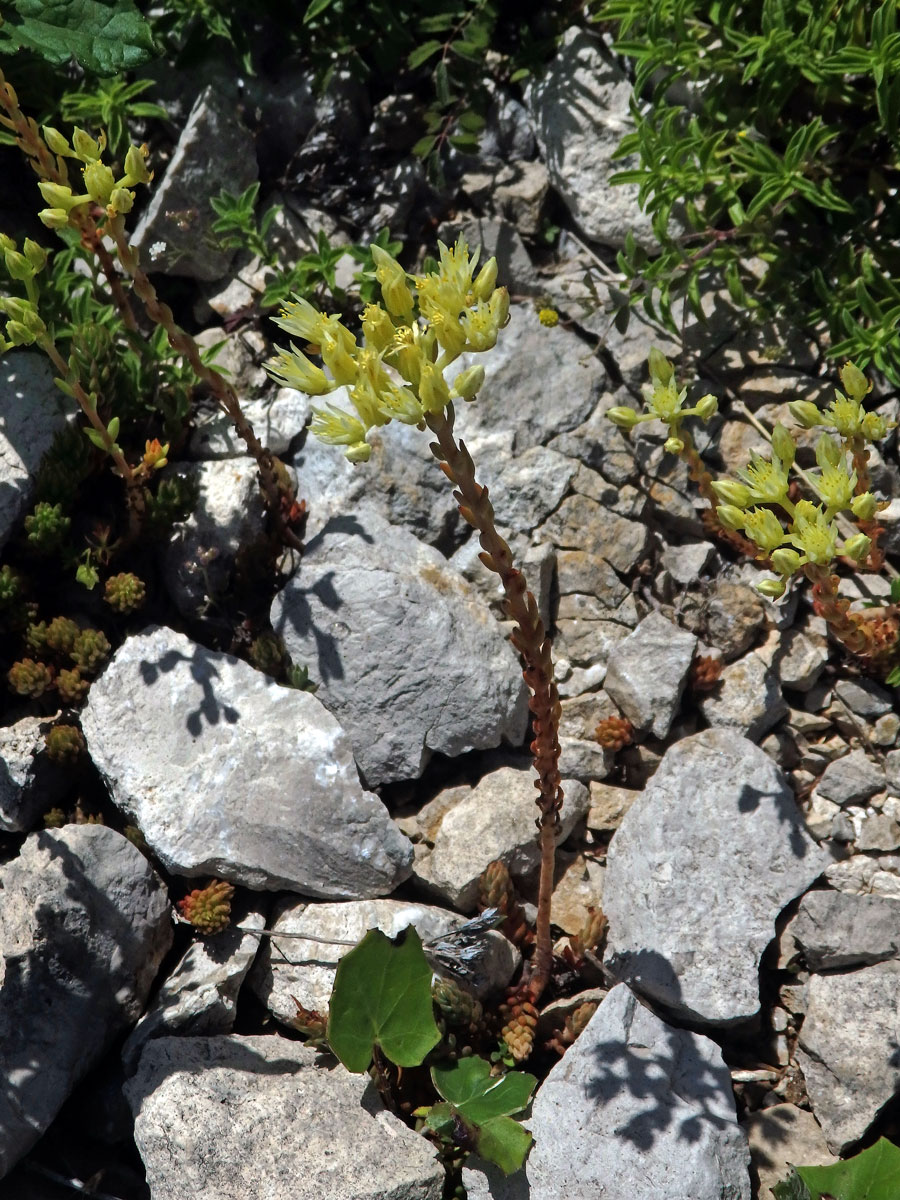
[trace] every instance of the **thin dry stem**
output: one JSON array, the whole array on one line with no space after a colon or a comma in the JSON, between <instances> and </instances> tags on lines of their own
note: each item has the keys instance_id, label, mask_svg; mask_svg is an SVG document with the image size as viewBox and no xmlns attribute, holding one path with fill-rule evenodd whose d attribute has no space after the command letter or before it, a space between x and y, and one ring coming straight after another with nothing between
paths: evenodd
<instances>
[{"instance_id":1,"label":"thin dry stem","mask_svg":"<svg viewBox=\"0 0 900 1200\"><path fill-rule=\"evenodd\" d=\"M451 404L443 412L426 416L427 425L438 440L430 444L432 452L457 490L453 494L463 518L478 532L482 551L480 557L485 566L499 575L505 593L504 610L516 624L510 638L526 663L523 675L531 693L529 705L533 718L534 739L531 744L537 778L539 816L537 820L541 852L541 866L536 927L536 947L527 989L533 1003L539 997L548 981L552 964L550 913L556 847L563 796L558 765L560 753L558 734L561 706L554 678L550 644L534 598L521 572L514 566L510 548L497 531L487 488L476 481L473 462L463 441L456 441L453 432L455 414Z\"/></svg>"},{"instance_id":2,"label":"thin dry stem","mask_svg":"<svg viewBox=\"0 0 900 1200\"><path fill-rule=\"evenodd\" d=\"M295 549L301 549L300 541L286 523L282 513L283 490L279 485L271 452L261 444L242 410L236 393L227 381L203 362L200 350L195 340L178 325L169 306L160 300L152 283L140 266L137 250L127 242L122 216L111 218L107 228L115 243L119 262L132 280L134 289L152 320L164 328L171 346L187 358L196 376L206 384L257 462L261 483L272 516L283 542Z\"/></svg>"},{"instance_id":3,"label":"thin dry stem","mask_svg":"<svg viewBox=\"0 0 900 1200\"><path fill-rule=\"evenodd\" d=\"M66 186L69 182L65 158L53 154L46 144L35 121L27 117L21 110L14 90L0 70L0 106L8 113L6 118L0 117L0 122L15 134L17 144L38 177L43 180ZM133 332L139 329L135 316L117 273L111 256L102 241L102 235L87 206L73 209L70 217L80 232L82 244L97 256L115 304L127 329Z\"/></svg>"}]
</instances>

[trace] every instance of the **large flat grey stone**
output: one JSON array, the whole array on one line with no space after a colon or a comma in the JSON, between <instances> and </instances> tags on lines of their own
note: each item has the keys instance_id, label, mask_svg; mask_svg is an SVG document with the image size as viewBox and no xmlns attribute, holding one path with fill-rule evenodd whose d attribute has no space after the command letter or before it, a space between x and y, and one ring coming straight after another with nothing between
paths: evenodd
<instances>
[{"instance_id":1,"label":"large flat grey stone","mask_svg":"<svg viewBox=\"0 0 900 1200\"><path fill-rule=\"evenodd\" d=\"M810 886L831 860L806 833L793 793L779 767L759 748L730 730L712 729L680 740L667 751L653 778L625 814L610 844L603 905L610 924L607 959L612 970L634 987L693 1020L722 1023L749 1018L759 1010L758 970L762 953L775 934L774 923L783 906Z\"/></svg>"},{"instance_id":2,"label":"large flat grey stone","mask_svg":"<svg viewBox=\"0 0 900 1200\"><path fill-rule=\"evenodd\" d=\"M169 871L191 877L212 875L259 890L287 889L327 899L362 898L389 892L409 874L412 848L390 818L379 797L362 789L344 729L314 695L280 686L238 658L210 651L165 627L152 627L126 640L92 688L81 720L90 755L106 782L113 800L141 829L150 847Z\"/></svg>"}]
</instances>

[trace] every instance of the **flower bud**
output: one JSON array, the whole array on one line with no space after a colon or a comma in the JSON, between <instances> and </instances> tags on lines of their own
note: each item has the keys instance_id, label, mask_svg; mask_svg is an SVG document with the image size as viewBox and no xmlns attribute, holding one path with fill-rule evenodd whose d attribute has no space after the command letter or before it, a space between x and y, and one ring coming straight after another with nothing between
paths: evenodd
<instances>
[{"instance_id":1,"label":"flower bud","mask_svg":"<svg viewBox=\"0 0 900 1200\"><path fill-rule=\"evenodd\" d=\"M82 196L76 197L68 186L47 181L40 181L37 186L48 205L55 209L63 209L66 213L77 205L85 202L86 197Z\"/></svg>"},{"instance_id":2,"label":"flower bud","mask_svg":"<svg viewBox=\"0 0 900 1200\"><path fill-rule=\"evenodd\" d=\"M152 180L152 174L145 165L148 152L146 145L139 147L131 145L125 156L125 171L128 185L133 185L137 183L147 184Z\"/></svg>"},{"instance_id":3,"label":"flower bud","mask_svg":"<svg viewBox=\"0 0 900 1200\"><path fill-rule=\"evenodd\" d=\"M4 252L10 250L16 250L16 242L7 235L0 232L0 251Z\"/></svg>"},{"instance_id":4,"label":"flower bud","mask_svg":"<svg viewBox=\"0 0 900 1200\"><path fill-rule=\"evenodd\" d=\"M802 400L790 402L788 406L789 412L796 422L804 428L811 428L822 423L822 412L813 402Z\"/></svg>"},{"instance_id":5,"label":"flower bud","mask_svg":"<svg viewBox=\"0 0 900 1200\"><path fill-rule=\"evenodd\" d=\"M770 556L770 561L774 569L782 576L787 577L795 573L801 565L801 557L798 551L785 547L774 550Z\"/></svg>"},{"instance_id":6,"label":"flower bud","mask_svg":"<svg viewBox=\"0 0 900 1200\"><path fill-rule=\"evenodd\" d=\"M104 207L109 203L111 194L115 186L115 178L111 169L105 164L99 161L91 161L83 170L84 183L87 192L91 199Z\"/></svg>"},{"instance_id":7,"label":"flower bud","mask_svg":"<svg viewBox=\"0 0 900 1200\"><path fill-rule=\"evenodd\" d=\"M858 533L845 541L842 548L842 553L859 563L863 562L868 556L871 546L871 538L862 533Z\"/></svg>"},{"instance_id":8,"label":"flower bud","mask_svg":"<svg viewBox=\"0 0 900 1200\"><path fill-rule=\"evenodd\" d=\"M441 372L431 362L422 364L418 389L420 401L425 412L432 413L440 413L450 401L450 392Z\"/></svg>"},{"instance_id":9,"label":"flower bud","mask_svg":"<svg viewBox=\"0 0 900 1200\"><path fill-rule=\"evenodd\" d=\"M651 378L655 384L665 386L671 381L674 375L674 365L666 359L664 355L658 348L653 347L649 355L649 370Z\"/></svg>"},{"instance_id":10,"label":"flower bud","mask_svg":"<svg viewBox=\"0 0 900 1200\"><path fill-rule=\"evenodd\" d=\"M69 223L69 217L67 211L61 208L46 208L39 211L37 215L39 219L45 227L53 229L66 227Z\"/></svg>"},{"instance_id":11,"label":"flower bud","mask_svg":"<svg viewBox=\"0 0 900 1200\"><path fill-rule=\"evenodd\" d=\"M854 516L859 520L868 521L872 519L878 510L878 499L870 492L864 492L854 497L850 505L851 510Z\"/></svg>"},{"instance_id":12,"label":"flower bud","mask_svg":"<svg viewBox=\"0 0 900 1200\"><path fill-rule=\"evenodd\" d=\"M684 441L680 438L673 435L666 440L663 447L666 452L675 455L680 455L684 449Z\"/></svg>"},{"instance_id":13,"label":"flower bud","mask_svg":"<svg viewBox=\"0 0 900 1200\"><path fill-rule=\"evenodd\" d=\"M362 442L351 446L346 449L344 453L347 460L352 463L361 463L369 461L371 454L371 447L368 443Z\"/></svg>"},{"instance_id":14,"label":"flower bud","mask_svg":"<svg viewBox=\"0 0 900 1200\"><path fill-rule=\"evenodd\" d=\"M111 216L130 212L133 206L135 197L133 192L124 187L116 187L112 190L107 210Z\"/></svg>"},{"instance_id":15,"label":"flower bud","mask_svg":"<svg viewBox=\"0 0 900 1200\"><path fill-rule=\"evenodd\" d=\"M486 301L490 299L496 284L498 273L498 265L496 257L492 257L484 263L473 282L472 291L476 300Z\"/></svg>"},{"instance_id":16,"label":"flower bud","mask_svg":"<svg viewBox=\"0 0 900 1200\"><path fill-rule=\"evenodd\" d=\"M21 322L14 320L8 320L6 327L7 335L15 346L25 346L33 344L37 336L36 332L31 330Z\"/></svg>"},{"instance_id":17,"label":"flower bud","mask_svg":"<svg viewBox=\"0 0 900 1200\"><path fill-rule=\"evenodd\" d=\"M389 315L381 306L375 303L371 303L364 308L362 315L362 328L365 339L366 346L380 353L386 350L394 340L396 331Z\"/></svg>"},{"instance_id":18,"label":"flower bud","mask_svg":"<svg viewBox=\"0 0 900 1200\"><path fill-rule=\"evenodd\" d=\"M83 129L75 128L72 140L75 156L85 163L90 163L99 160L105 140L105 134L100 142L96 141Z\"/></svg>"},{"instance_id":19,"label":"flower bud","mask_svg":"<svg viewBox=\"0 0 900 1200\"><path fill-rule=\"evenodd\" d=\"M786 589L786 585L783 579L766 579L756 585L756 590L762 595L771 599L776 599L781 597L784 593Z\"/></svg>"},{"instance_id":20,"label":"flower bud","mask_svg":"<svg viewBox=\"0 0 900 1200\"><path fill-rule=\"evenodd\" d=\"M882 440L886 435L890 427L888 421L878 414L873 412L865 415L861 424L861 428L863 435L868 441L873 442Z\"/></svg>"},{"instance_id":21,"label":"flower bud","mask_svg":"<svg viewBox=\"0 0 900 1200\"><path fill-rule=\"evenodd\" d=\"M861 370L852 363L848 361L839 371L840 378L843 386L849 397L859 403L871 389L871 384Z\"/></svg>"},{"instance_id":22,"label":"flower bud","mask_svg":"<svg viewBox=\"0 0 900 1200\"><path fill-rule=\"evenodd\" d=\"M59 131L52 127L46 125L41 128L45 142L52 152L61 156L72 156L73 152L71 147L66 139Z\"/></svg>"},{"instance_id":23,"label":"flower bud","mask_svg":"<svg viewBox=\"0 0 900 1200\"><path fill-rule=\"evenodd\" d=\"M640 420L640 415L631 408L623 406L617 406L609 409L606 414L607 418L615 425L620 428L627 430L631 430Z\"/></svg>"},{"instance_id":24,"label":"flower bud","mask_svg":"<svg viewBox=\"0 0 900 1200\"><path fill-rule=\"evenodd\" d=\"M23 252L36 273L42 270L46 264L47 260L47 253L45 249L30 238L26 238L23 247Z\"/></svg>"},{"instance_id":25,"label":"flower bud","mask_svg":"<svg viewBox=\"0 0 900 1200\"><path fill-rule=\"evenodd\" d=\"M385 305L391 315L407 318L411 317L414 307L412 294L407 283L406 273L402 267L387 251L376 245L371 245L371 252L376 268L375 272L376 280L380 284Z\"/></svg>"},{"instance_id":26,"label":"flower bud","mask_svg":"<svg viewBox=\"0 0 900 1200\"><path fill-rule=\"evenodd\" d=\"M482 364L475 364L460 372L454 381L451 395L467 401L473 401L484 383L485 370Z\"/></svg>"},{"instance_id":27,"label":"flower bud","mask_svg":"<svg viewBox=\"0 0 900 1200\"><path fill-rule=\"evenodd\" d=\"M822 434L817 441L815 451L816 460L820 468L824 470L829 466L835 468L842 464L843 458L843 450L829 434Z\"/></svg>"},{"instance_id":28,"label":"flower bud","mask_svg":"<svg viewBox=\"0 0 900 1200\"><path fill-rule=\"evenodd\" d=\"M777 422L772 431L772 443L773 451L786 467L793 463L796 453L796 444L785 426Z\"/></svg>"},{"instance_id":29,"label":"flower bud","mask_svg":"<svg viewBox=\"0 0 900 1200\"><path fill-rule=\"evenodd\" d=\"M713 481L711 486L716 495L728 505L733 505L740 509L746 508L751 502L753 497L750 488L736 481L726 479Z\"/></svg>"},{"instance_id":30,"label":"flower bud","mask_svg":"<svg viewBox=\"0 0 900 1200\"><path fill-rule=\"evenodd\" d=\"M725 504L716 507L716 515L719 522L724 528L734 531L742 530L745 518L745 515L741 509L733 505Z\"/></svg>"},{"instance_id":31,"label":"flower bud","mask_svg":"<svg viewBox=\"0 0 900 1200\"><path fill-rule=\"evenodd\" d=\"M32 279L35 273L34 269L24 254L14 250L7 250L4 255L5 265L8 273L12 279L21 282Z\"/></svg>"},{"instance_id":32,"label":"flower bud","mask_svg":"<svg viewBox=\"0 0 900 1200\"><path fill-rule=\"evenodd\" d=\"M698 401L695 407L696 415L705 422L711 418L718 410L718 400L713 394L707 394Z\"/></svg>"}]
</instances>

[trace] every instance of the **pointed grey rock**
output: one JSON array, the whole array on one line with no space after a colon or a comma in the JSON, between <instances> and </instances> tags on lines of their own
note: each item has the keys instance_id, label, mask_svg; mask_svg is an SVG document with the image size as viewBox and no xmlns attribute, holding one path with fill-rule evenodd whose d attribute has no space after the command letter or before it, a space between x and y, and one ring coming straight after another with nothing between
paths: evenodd
<instances>
[{"instance_id":1,"label":"pointed grey rock","mask_svg":"<svg viewBox=\"0 0 900 1200\"><path fill-rule=\"evenodd\" d=\"M537 1091L529 1124L535 1140L523 1174L506 1179L495 1169L470 1163L462 1173L470 1200L584 1200L595 1197L611 1200L751 1200L747 1139L737 1123L730 1075L717 1045L703 1036L670 1027L645 1008L624 984L610 991L582 1033Z\"/></svg>"},{"instance_id":2,"label":"pointed grey rock","mask_svg":"<svg viewBox=\"0 0 900 1200\"><path fill-rule=\"evenodd\" d=\"M369 786L420 776L433 751L452 756L497 745L504 739L518 745L524 737L527 715L527 694L518 661L503 629L471 586L435 551L404 530L392 526L367 507L352 516L335 517L306 545L301 568L272 603L272 622L295 662L305 663L318 689L317 695L348 732L359 767Z\"/></svg>"}]
</instances>

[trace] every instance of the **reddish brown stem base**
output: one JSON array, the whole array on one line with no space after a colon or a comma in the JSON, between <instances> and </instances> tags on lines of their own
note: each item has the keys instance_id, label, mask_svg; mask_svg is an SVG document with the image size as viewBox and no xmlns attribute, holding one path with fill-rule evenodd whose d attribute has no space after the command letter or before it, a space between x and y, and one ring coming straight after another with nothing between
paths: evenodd
<instances>
[{"instance_id":1,"label":"reddish brown stem base","mask_svg":"<svg viewBox=\"0 0 900 1200\"><path fill-rule=\"evenodd\" d=\"M527 986L532 1002L540 996L549 978L552 964L550 913L556 845L563 794L558 766L560 751L558 733L561 708L554 675L550 644L534 598L521 572L514 566L510 548L497 531L487 488L476 481L473 462L463 441L456 441L453 432L455 416L452 404L442 412L425 418L436 439L430 449L455 488L454 495L462 517L478 532L482 551L480 558L486 567L499 575L505 593L504 610L516 625L510 638L526 663L522 674L531 692L529 704L533 719L534 738L531 744L537 778L539 816L537 820L541 852L541 866L537 913L535 951Z\"/></svg>"}]
</instances>

